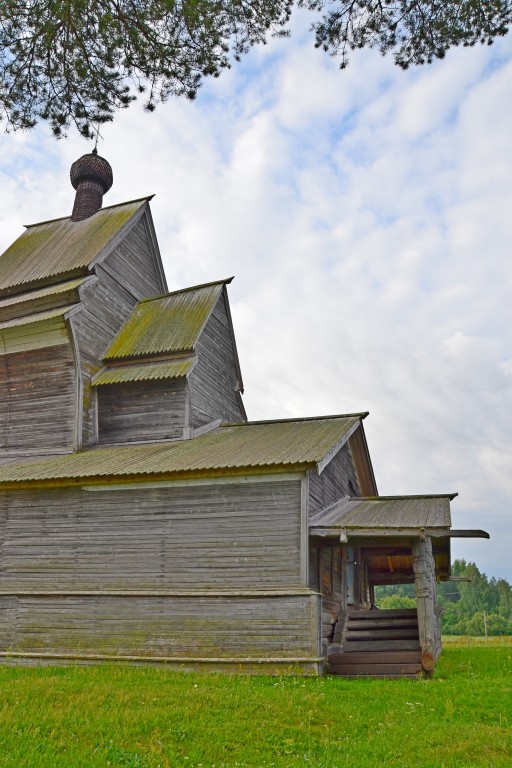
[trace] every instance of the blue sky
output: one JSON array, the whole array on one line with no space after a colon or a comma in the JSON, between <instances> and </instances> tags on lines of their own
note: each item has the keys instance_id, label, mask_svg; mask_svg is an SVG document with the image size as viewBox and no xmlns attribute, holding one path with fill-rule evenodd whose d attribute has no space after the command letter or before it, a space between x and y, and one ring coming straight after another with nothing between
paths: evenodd
<instances>
[{"instance_id":1,"label":"blue sky","mask_svg":"<svg viewBox=\"0 0 512 768\"><path fill-rule=\"evenodd\" d=\"M303 416L370 410L365 426L380 494L460 492L452 507L454 528L487 528L492 539L453 542L453 555L476 561L484 572L512 580L511 535L512 481L512 270L510 263L512 208L512 98L512 36L490 47L457 50L431 67L402 72L375 52L358 52L345 72L314 46L301 17L289 38L255 50L242 63L203 88L195 103L170 101L148 116L135 105L102 130L101 152L112 164L115 184L104 200L106 205L156 192L152 208L170 289L235 275L230 296L246 390L245 403L251 419ZM1 191L0 246L2 250L21 232L23 224L70 214L74 194L69 182L69 166L91 146L75 134L57 143L44 125L31 133L0 136Z\"/></svg>"}]
</instances>

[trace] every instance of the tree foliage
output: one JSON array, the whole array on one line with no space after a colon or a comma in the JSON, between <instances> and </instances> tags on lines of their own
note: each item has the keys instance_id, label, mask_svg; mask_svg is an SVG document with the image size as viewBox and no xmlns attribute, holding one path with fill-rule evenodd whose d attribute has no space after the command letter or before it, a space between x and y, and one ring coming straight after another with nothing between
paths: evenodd
<instances>
[{"instance_id":1,"label":"tree foliage","mask_svg":"<svg viewBox=\"0 0 512 768\"><path fill-rule=\"evenodd\" d=\"M148 111L171 95L194 98L204 77L217 75L257 43L264 43L271 34L284 35L294 4L315 12L312 26L318 46L339 57L341 68L346 67L350 50L375 46L384 54L392 51L397 64L404 68L443 57L451 46L489 43L508 31L512 13L510 0L265 0L2 0L0 7L0 116L8 129L31 128L40 120L47 120L58 137L74 123L85 136L91 135L91 125L111 120L117 109L127 107L138 94L143 94Z\"/></svg>"},{"instance_id":2,"label":"tree foliage","mask_svg":"<svg viewBox=\"0 0 512 768\"><path fill-rule=\"evenodd\" d=\"M452 576L469 580L442 582L437 585L438 602L443 607L442 626L442 634L483 636L487 627L487 635L512 635L512 586L504 579L489 578L479 570L475 564L464 560L455 560L452 567ZM377 602L380 608L400 607L406 607L406 602L414 596L414 584L377 587Z\"/></svg>"}]
</instances>

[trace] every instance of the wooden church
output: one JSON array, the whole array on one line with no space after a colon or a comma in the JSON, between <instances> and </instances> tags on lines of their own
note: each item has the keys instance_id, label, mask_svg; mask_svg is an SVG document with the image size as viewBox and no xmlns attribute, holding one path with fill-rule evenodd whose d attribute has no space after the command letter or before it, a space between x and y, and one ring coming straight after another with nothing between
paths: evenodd
<instances>
[{"instance_id":1,"label":"wooden church","mask_svg":"<svg viewBox=\"0 0 512 768\"><path fill-rule=\"evenodd\" d=\"M413 675L433 669L440 650L439 612L436 603L436 581L450 579L450 536L488 535L479 531L451 531L450 496L379 497L362 423L367 413L289 420L247 421L242 399L243 387L229 305L226 279L168 293L147 198L102 208L103 195L113 183L110 164L94 152L78 159L70 170L76 194L72 216L29 226L0 258L0 659L7 664L121 661L246 672L361 675ZM373 590L379 585L411 582L416 584L417 611L377 610Z\"/></svg>"}]
</instances>

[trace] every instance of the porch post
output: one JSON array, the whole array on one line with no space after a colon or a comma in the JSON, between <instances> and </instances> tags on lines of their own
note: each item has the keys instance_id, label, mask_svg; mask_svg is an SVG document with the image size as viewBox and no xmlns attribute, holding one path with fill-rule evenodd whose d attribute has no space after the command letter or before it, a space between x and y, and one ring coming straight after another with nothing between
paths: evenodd
<instances>
[{"instance_id":1,"label":"porch post","mask_svg":"<svg viewBox=\"0 0 512 768\"><path fill-rule=\"evenodd\" d=\"M427 538L424 542L420 538L414 540L412 546L413 568L415 580L419 635L422 657L422 666L425 671L432 671L441 650L439 622L435 610L436 595L435 576L435 566L432 550L431 540Z\"/></svg>"}]
</instances>

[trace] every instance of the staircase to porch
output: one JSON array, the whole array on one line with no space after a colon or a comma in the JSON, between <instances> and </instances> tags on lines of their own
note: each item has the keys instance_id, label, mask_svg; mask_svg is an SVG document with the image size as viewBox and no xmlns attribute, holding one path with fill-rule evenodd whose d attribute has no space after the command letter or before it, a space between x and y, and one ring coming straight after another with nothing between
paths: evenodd
<instances>
[{"instance_id":1,"label":"staircase to porch","mask_svg":"<svg viewBox=\"0 0 512 768\"><path fill-rule=\"evenodd\" d=\"M361 676L384 677L415 677L422 671L417 612L414 608L400 610L352 610L347 612L339 645L332 646L328 655L329 673L348 677Z\"/></svg>"}]
</instances>

